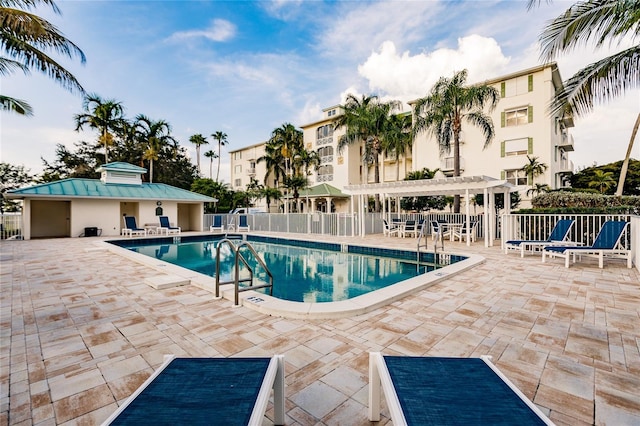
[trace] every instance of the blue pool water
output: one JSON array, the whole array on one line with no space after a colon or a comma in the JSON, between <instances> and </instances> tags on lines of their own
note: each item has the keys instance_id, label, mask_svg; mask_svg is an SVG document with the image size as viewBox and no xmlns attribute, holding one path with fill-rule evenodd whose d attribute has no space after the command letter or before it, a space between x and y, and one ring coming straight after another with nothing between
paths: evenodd
<instances>
[{"instance_id":1,"label":"blue pool water","mask_svg":"<svg viewBox=\"0 0 640 426\"><path fill-rule=\"evenodd\" d=\"M248 241L262 258L274 277L273 296L281 299L302 302L331 302L349 299L409 279L444 265L434 265L432 253L421 253L421 260L418 265L415 252L355 246L347 246L346 251L339 244L292 240L253 236L247 236ZM216 247L221 237L208 236L113 241L112 243L155 258L214 277L216 272ZM235 258L228 244L221 246L220 282L233 280ZM241 252L254 271L254 284L260 284L267 281L267 275L249 251L243 248ZM461 256L451 256L450 264L465 258ZM240 278L249 277L246 268L241 273ZM268 292L264 289L256 291Z\"/></svg>"}]
</instances>

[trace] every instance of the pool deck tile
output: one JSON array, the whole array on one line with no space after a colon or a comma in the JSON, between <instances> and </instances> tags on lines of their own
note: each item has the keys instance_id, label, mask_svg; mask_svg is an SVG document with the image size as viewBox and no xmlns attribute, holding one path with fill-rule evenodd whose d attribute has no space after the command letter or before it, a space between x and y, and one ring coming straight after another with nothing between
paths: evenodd
<instances>
[{"instance_id":1,"label":"pool deck tile","mask_svg":"<svg viewBox=\"0 0 640 426\"><path fill-rule=\"evenodd\" d=\"M497 366L558 425L640 425L640 275L636 269L626 269L624 262L610 261L600 270L595 261L586 260L566 269L560 260L542 264L539 256L504 255L498 247L445 242L447 251L483 256L486 261L466 271L448 276L429 287L359 315L341 318L310 319L273 316L213 297L211 281L194 275L191 285L154 290L145 283L160 273L174 275L177 270L163 266L149 267L96 246L102 238L65 239L0 242L0 425L100 424L163 362L164 353L195 357L269 356L278 353L286 355L286 420L288 425L371 425L367 418L368 351L417 356L492 356ZM386 238L378 235L361 238L313 236L312 239L410 250L416 248L414 239ZM391 424L384 401L380 425ZM274 409L270 404L264 424L270 424Z\"/></svg>"}]
</instances>

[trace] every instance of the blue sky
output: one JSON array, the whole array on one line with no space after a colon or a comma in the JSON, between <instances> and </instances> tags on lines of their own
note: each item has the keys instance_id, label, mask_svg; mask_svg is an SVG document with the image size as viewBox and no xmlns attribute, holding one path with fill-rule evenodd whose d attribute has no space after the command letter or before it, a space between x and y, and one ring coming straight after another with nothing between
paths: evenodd
<instances>
[{"instance_id":1,"label":"blue sky","mask_svg":"<svg viewBox=\"0 0 640 426\"><path fill-rule=\"evenodd\" d=\"M61 17L41 8L36 13L49 19L87 54L87 63L82 67L77 61L61 60L90 93L122 102L128 117L144 114L155 120L164 119L172 125L174 136L187 148L195 164L195 148L187 139L196 132L207 136L219 130L228 134L229 147L223 148L220 178L229 182L228 151L268 140L272 130L287 122L299 126L320 119L322 109L340 103L347 93L370 94L406 101L425 95L437 79L467 67L470 82L493 78L539 64L537 40L544 24L572 4L560 0L527 12L526 1L412 1L381 2L280 0L276 1L58 1ZM72 147L75 141L95 141L96 135L89 130L75 133L74 115L81 112L82 98L65 90L42 75L34 73L27 77L17 74L2 79L2 93L30 101L36 117L27 118L4 112L0 114L1 161L24 165L34 173L42 171L42 158L53 162L56 142ZM572 157L576 168L620 160L624 156L636 114L640 109L640 91L636 90L613 102L599 107L590 115L576 121L574 132L576 151ZM566 79L578 69L603 55L588 48L557 59L562 76ZM633 156L640 159L640 143L636 144ZM218 148L215 143L203 150Z\"/></svg>"}]
</instances>

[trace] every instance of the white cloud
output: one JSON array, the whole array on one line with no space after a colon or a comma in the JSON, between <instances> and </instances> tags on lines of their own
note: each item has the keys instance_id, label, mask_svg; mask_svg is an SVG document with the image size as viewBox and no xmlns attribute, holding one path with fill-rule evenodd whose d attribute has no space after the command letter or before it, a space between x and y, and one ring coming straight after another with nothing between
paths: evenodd
<instances>
[{"instance_id":1,"label":"white cloud","mask_svg":"<svg viewBox=\"0 0 640 426\"><path fill-rule=\"evenodd\" d=\"M295 17L299 11L299 7L303 4L303 0L273 0L271 1L264 1L259 3L267 12L270 15L277 18L282 20L287 21Z\"/></svg>"},{"instance_id":2,"label":"white cloud","mask_svg":"<svg viewBox=\"0 0 640 426\"><path fill-rule=\"evenodd\" d=\"M195 38L203 38L217 42L223 42L229 40L235 36L236 32L236 26L232 23L226 20L220 19L214 19L206 30L196 30L175 32L167 39L170 41L176 41Z\"/></svg>"},{"instance_id":3,"label":"white cloud","mask_svg":"<svg viewBox=\"0 0 640 426\"><path fill-rule=\"evenodd\" d=\"M510 58L504 56L499 45L494 39L475 35L459 38L457 49L441 48L429 53L420 53L412 56L408 50L400 54L392 41L385 41L377 52L372 53L366 61L358 67L359 74L369 81L369 89L392 98L404 101L412 100L425 95L439 78L443 76L452 76L455 71L468 69L468 83L480 81L500 75L509 63Z\"/></svg>"},{"instance_id":4,"label":"white cloud","mask_svg":"<svg viewBox=\"0 0 640 426\"><path fill-rule=\"evenodd\" d=\"M385 40L390 40L402 47L423 39L428 32L433 19L442 8L441 3L434 1L415 1L413 2L388 2L360 3L348 2L335 4L336 10L333 15L334 19L327 20L327 27L322 30L317 38L317 45L323 54L336 57L350 58L358 60L371 52L371 46L381 45Z\"/></svg>"}]
</instances>

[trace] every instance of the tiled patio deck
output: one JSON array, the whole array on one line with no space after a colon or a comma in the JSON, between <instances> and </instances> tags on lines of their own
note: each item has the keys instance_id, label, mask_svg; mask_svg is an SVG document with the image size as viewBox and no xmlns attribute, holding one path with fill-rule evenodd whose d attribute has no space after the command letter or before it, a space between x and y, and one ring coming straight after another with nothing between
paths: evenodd
<instances>
[{"instance_id":1,"label":"tiled patio deck","mask_svg":"<svg viewBox=\"0 0 640 426\"><path fill-rule=\"evenodd\" d=\"M486 257L486 263L366 315L332 320L297 320L266 316L246 308L233 308L228 300L213 300L212 293L190 286L155 291L143 281L158 272L107 251L91 251L97 238L0 242L1 294L0 425L99 424L160 365L165 352L185 356L268 356L278 352L286 356L287 425L367 425L368 351L381 351L386 354L458 356L492 355L497 366L557 424L640 425L640 274L619 261L606 262L602 271L590 259L566 270L560 260L542 265L539 256L502 255L498 247L486 249L478 243L469 249L458 242L445 244L453 252L474 252ZM415 248L415 240L371 236L364 239L352 238L332 239L358 243ZM377 424L391 424L387 417Z\"/></svg>"}]
</instances>

